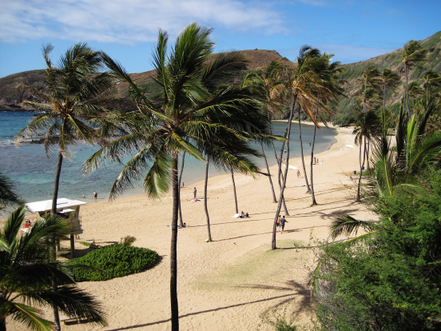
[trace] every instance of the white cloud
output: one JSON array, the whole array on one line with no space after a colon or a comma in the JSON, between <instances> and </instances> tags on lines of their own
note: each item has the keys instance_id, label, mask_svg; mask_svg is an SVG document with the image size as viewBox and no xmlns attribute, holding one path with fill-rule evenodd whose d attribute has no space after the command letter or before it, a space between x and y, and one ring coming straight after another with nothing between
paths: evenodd
<instances>
[{"instance_id":1,"label":"white cloud","mask_svg":"<svg viewBox=\"0 0 441 331\"><path fill-rule=\"evenodd\" d=\"M231 30L246 31L259 31L267 33L285 32L279 13L273 10L269 3L251 2L247 3L236 0L189 0L185 1L175 0L60 0L13 0L2 4L2 9L0 13L0 41L6 42L25 41L40 38L54 38L79 41L83 40L103 42L126 43L134 43L140 41L147 42L156 40L158 28L168 31L172 36L177 34L185 25L195 21L209 27L214 26Z\"/></svg>"}]
</instances>

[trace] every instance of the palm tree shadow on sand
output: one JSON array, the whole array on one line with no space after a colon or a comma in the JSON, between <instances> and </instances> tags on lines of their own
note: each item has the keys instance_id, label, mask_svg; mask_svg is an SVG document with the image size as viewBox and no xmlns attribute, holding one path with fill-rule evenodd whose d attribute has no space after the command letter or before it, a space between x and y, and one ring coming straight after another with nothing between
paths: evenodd
<instances>
[{"instance_id":1,"label":"palm tree shadow on sand","mask_svg":"<svg viewBox=\"0 0 441 331\"><path fill-rule=\"evenodd\" d=\"M268 290L291 291L293 292L289 294L285 294L257 300L241 303L199 311L181 315L179 317L180 319L201 314L219 311L232 308L279 299L283 299L283 300L264 311L261 315L262 318L269 312L291 302L291 301L296 299L298 295L302 296L298 309L293 311L291 315L296 316L304 309L310 309L311 307L310 291L304 286L292 280L289 281L285 282L286 286L254 285L253 284L236 286L238 288L252 288L261 290L264 289ZM112 329L107 330L109 331L114 331L127 330L160 324L170 322L170 319L165 319L147 323Z\"/></svg>"}]
</instances>

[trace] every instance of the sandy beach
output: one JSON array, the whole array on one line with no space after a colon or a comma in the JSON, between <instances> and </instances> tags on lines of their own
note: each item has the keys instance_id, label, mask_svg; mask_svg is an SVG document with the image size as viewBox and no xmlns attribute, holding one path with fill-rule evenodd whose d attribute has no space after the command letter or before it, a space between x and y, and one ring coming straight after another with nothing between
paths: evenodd
<instances>
[{"instance_id":1,"label":"sandy beach","mask_svg":"<svg viewBox=\"0 0 441 331\"><path fill-rule=\"evenodd\" d=\"M277 206L272 200L269 181L265 176L259 176L254 180L251 176L235 175L239 210L250 213L250 218L233 218L235 207L230 173L208 179L208 204L213 242L207 243L207 229L203 201L192 202L194 185L198 188L198 197L203 198L203 182L183 188L181 192L183 217L188 226L178 230L178 294L181 330L275 330L263 321L265 314L274 320L274 316L292 317L297 325L310 325L311 316L308 281L314 265L314 253L312 249L296 249L293 244L308 245L328 237L330 224L338 213L346 212L361 219L371 219L373 216L364 205L355 202L356 184L351 178L354 170L358 170L358 147L354 143L354 137L350 128L338 128L337 142L328 150L316 155L321 163L314 166L314 184L318 205L311 207L311 195L307 194L303 174L298 179L296 170L290 170L285 196L289 212L285 232L277 235L277 245L280 249L272 251L270 247L272 226ZM128 235L136 237L135 246L144 247L157 251L162 257L161 263L149 271L103 282L85 282L78 285L94 295L100 301L107 316L108 327L100 327L92 324L62 325L63 330L170 330L169 274L170 228L172 206L169 194L158 201L152 200L143 195L119 198L111 202L103 201L89 203L81 208L82 227L84 231L79 241L93 241L100 246L116 242ZM23 330L22 326L7 320L8 330ZM289 163L301 169L300 158L292 158ZM275 183L276 166L272 166L271 171ZM77 242L76 248L80 250L87 248Z\"/></svg>"}]
</instances>

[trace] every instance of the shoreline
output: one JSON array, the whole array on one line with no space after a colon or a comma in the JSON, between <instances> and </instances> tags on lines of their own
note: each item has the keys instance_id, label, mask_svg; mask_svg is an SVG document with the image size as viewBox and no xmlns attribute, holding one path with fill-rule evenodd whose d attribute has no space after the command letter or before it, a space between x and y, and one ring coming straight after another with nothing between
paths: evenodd
<instances>
[{"instance_id":1,"label":"shoreline","mask_svg":"<svg viewBox=\"0 0 441 331\"><path fill-rule=\"evenodd\" d=\"M338 213L345 212L360 219L371 219L372 215L366 206L355 202L355 185L350 176L358 167L358 148L350 148L354 140L352 129L338 128L337 141L327 150L315 155L324 162L314 166L314 183L316 199L319 205L311 207L311 196L305 193L305 183L300 158L291 158L289 163L301 169L303 177L297 178L296 171L289 172L285 198L290 215L286 217L287 222L284 234L277 233L277 250L270 250L271 233L277 204L273 203L268 179L261 174L255 177L235 174L239 210L250 213L250 218L237 219L231 217L236 214L230 174L222 174L208 178L208 204L213 242L206 243L207 227L203 202L192 202L194 185L202 195L203 180L185 188L181 191L183 220L189 227L178 230L178 295L181 330L275 330L263 321L265 313L276 308L279 315L288 314L294 317L296 325L310 326L313 315L310 309L308 282L315 263L313 250L295 249L294 244L308 245L328 237L330 224ZM82 282L78 286L96 297L107 314L108 326L104 328L87 323L86 329L95 331L126 329L141 330L170 330L169 270L170 228L172 205L171 195L167 194L159 202L142 195L118 198L112 201L98 201L82 206L80 212L84 232L76 243L76 248L80 251L84 249L79 241L94 241L99 245L107 245L116 242L127 235L135 236L134 246L145 247L157 251L163 260L154 268L145 272L103 282ZM85 325L63 325L63 329L75 331L85 330ZM277 164L270 167L278 200L278 190L275 178ZM7 319L8 330L20 330L20 326ZM45 309L47 316L51 318L50 309Z\"/></svg>"}]
</instances>

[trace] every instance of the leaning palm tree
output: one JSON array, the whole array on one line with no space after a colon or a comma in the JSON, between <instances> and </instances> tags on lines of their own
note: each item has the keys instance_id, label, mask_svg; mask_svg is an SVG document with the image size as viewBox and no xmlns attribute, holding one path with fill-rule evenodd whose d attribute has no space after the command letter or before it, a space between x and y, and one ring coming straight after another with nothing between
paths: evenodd
<instances>
[{"instance_id":1,"label":"leaning palm tree","mask_svg":"<svg viewBox=\"0 0 441 331\"><path fill-rule=\"evenodd\" d=\"M284 175L278 204L273 224L272 239L271 243L272 249L276 249L276 239L277 219L281 209L288 172L289 166L289 142L291 131L292 122L296 105L300 106L305 113L311 118L315 125L318 125L312 110L314 106L321 102L312 94L312 90L317 90L323 87L319 78L312 68L311 65L313 61L320 57L320 52L318 49L307 46L303 46L300 50L299 55L296 60L297 64L295 68L289 72L288 85L291 101L290 111L287 126L285 138L287 139L284 147L286 150L285 159L286 159ZM282 156L284 150L282 146L281 154Z\"/></svg>"},{"instance_id":2,"label":"leaning palm tree","mask_svg":"<svg viewBox=\"0 0 441 331\"><path fill-rule=\"evenodd\" d=\"M103 142L98 131L91 122L101 117L104 109L100 104L101 99L111 88L113 84L108 74L98 72L102 67L101 53L93 50L85 43L79 43L68 49L61 57L58 65L53 65L49 56L54 47L49 44L43 48L43 54L46 64L45 70L47 89L42 91L25 84L19 86L41 101L25 101L24 103L44 111L36 116L29 124L18 133L16 140L16 144L20 143L23 137L27 135L44 135L44 147L48 158L51 152L51 147L55 146L58 154L57 169L56 167L52 205L52 215L57 213L57 203L63 159L70 158L69 146L74 145L79 141L84 141L91 144ZM56 330L60 329L58 313L54 308Z\"/></svg>"},{"instance_id":3,"label":"leaning palm tree","mask_svg":"<svg viewBox=\"0 0 441 331\"><path fill-rule=\"evenodd\" d=\"M204 207L206 215L208 235L208 242L212 241L209 213L208 210L208 172L210 164L214 164L216 167L225 171L230 171L232 176L236 213L238 213L237 199L234 178L234 171L244 174L249 174L253 175L258 172L257 167L250 159L250 156L258 157L261 155L248 144L251 140L245 131L243 135L239 135L237 131L223 132L225 133L219 135L222 137L222 141L218 141L215 145L211 139L209 146L204 147L205 152L207 155L204 191Z\"/></svg>"},{"instance_id":4,"label":"leaning palm tree","mask_svg":"<svg viewBox=\"0 0 441 331\"><path fill-rule=\"evenodd\" d=\"M17 194L14 189L14 187L9 178L1 173L0 174L0 210L8 206L16 205L24 203L23 202L23 201Z\"/></svg>"},{"instance_id":5,"label":"leaning palm tree","mask_svg":"<svg viewBox=\"0 0 441 331\"><path fill-rule=\"evenodd\" d=\"M161 91L161 98L153 100L135 83L121 65L112 60L108 55L102 54L112 74L119 79L129 84L131 94L137 105L138 111L118 115L119 126L127 133L118 137L104 146L86 161L85 172L93 170L107 160L123 164L122 154L132 155L122 169L111 189L110 197L113 198L132 185L133 181L143 178L143 186L149 197L158 198L171 188L173 201L171 227L170 278L171 320L172 330L179 330L179 316L177 292L177 230L179 193L178 182L178 155L184 152L189 156L204 161L204 149L208 141L212 141L213 145L223 140L219 132L232 130L222 124L212 120L221 114L247 107L254 101L240 93L237 89L229 87L220 87L223 78L228 77L246 64L244 58L236 53L221 54L208 64L206 63L213 51L214 44L209 38L211 30L193 23L187 26L178 37L172 50L168 53L168 34L161 29L153 56L153 61L157 76L152 78Z\"/></svg>"},{"instance_id":6,"label":"leaning palm tree","mask_svg":"<svg viewBox=\"0 0 441 331\"><path fill-rule=\"evenodd\" d=\"M344 96L343 89L339 86L338 75L342 70L339 62L330 62L334 54L328 54L324 52L321 57L314 61L314 68L320 79L323 88L317 89L315 92L318 99L322 103L316 107L314 113L315 117L321 120L321 121L327 127L327 122L325 116L331 114L331 111L328 106L336 103L337 96ZM317 126L314 126L313 131L313 135L311 145L310 174L310 187L311 191L312 205L317 205L317 202L315 198L313 175L313 165L315 141L317 130Z\"/></svg>"},{"instance_id":7,"label":"leaning palm tree","mask_svg":"<svg viewBox=\"0 0 441 331\"><path fill-rule=\"evenodd\" d=\"M405 99L408 118L411 116L409 104L409 85L408 81L409 71L411 69L419 62L426 60L427 50L423 48L419 42L415 40L410 40L404 45L402 55L402 61L405 67Z\"/></svg>"},{"instance_id":8,"label":"leaning palm tree","mask_svg":"<svg viewBox=\"0 0 441 331\"><path fill-rule=\"evenodd\" d=\"M245 76L242 82L242 86L246 87L250 87L255 90L263 104L262 110L267 113L268 119L270 121L276 117L274 116L283 116L283 111L281 107L284 99L285 93L284 71L286 70L286 66L277 61L272 61L264 70L251 72ZM273 202L277 203L276 196L268 163L263 147L264 141L260 141L261 150L266 166L269 181L272 193ZM271 142L276 161L278 159L273 140ZM281 183L279 179L279 187L281 187Z\"/></svg>"},{"instance_id":9,"label":"leaning palm tree","mask_svg":"<svg viewBox=\"0 0 441 331\"><path fill-rule=\"evenodd\" d=\"M20 143L24 135L44 135L44 147L48 157L52 146L56 146L58 157L53 196L52 213L55 214L59 188L59 184L63 159L70 157L69 146L74 145L79 141L84 141L91 144L103 142L98 132L88 121L101 117L104 110L99 104L100 99L113 85L109 76L105 73L98 73L102 66L102 60L100 52L94 51L85 43L79 43L68 49L61 57L58 65L54 66L49 56L54 47L49 44L43 48L43 56L47 66L45 71L47 88L44 92L25 84L20 84L22 88L42 102L27 101L23 103L44 111L39 114L24 128L17 134L16 144Z\"/></svg>"},{"instance_id":10,"label":"leaning palm tree","mask_svg":"<svg viewBox=\"0 0 441 331\"><path fill-rule=\"evenodd\" d=\"M53 330L53 323L41 317L38 307L47 305L57 307L70 317L83 319L103 325L106 325L100 305L92 296L77 287L69 272L58 262L51 260L47 245L52 235L71 232L58 216L50 215L41 220L36 222L29 232L20 233L26 210L23 205L10 214L4 229L0 233L0 330L6 330L6 318L9 317L21 323L26 329L37 330ZM61 285L55 290L51 289L54 281Z\"/></svg>"}]
</instances>

